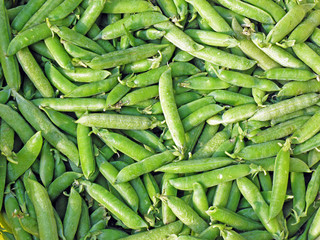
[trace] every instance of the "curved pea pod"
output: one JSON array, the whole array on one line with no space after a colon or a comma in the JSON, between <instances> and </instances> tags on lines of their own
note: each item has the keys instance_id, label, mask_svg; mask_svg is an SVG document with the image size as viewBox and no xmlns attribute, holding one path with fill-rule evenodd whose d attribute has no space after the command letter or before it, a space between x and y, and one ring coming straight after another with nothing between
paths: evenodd
<instances>
[{"instance_id":1,"label":"curved pea pod","mask_svg":"<svg viewBox=\"0 0 320 240\"><path fill-rule=\"evenodd\" d=\"M104 54L100 56L98 56L94 58L90 61L83 60L83 62L91 68L94 69L106 69L114 67L121 65L123 65L140 60L150 57L156 54L160 50L168 46L167 44L156 44L148 43L150 44L145 44L140 46L134 47L127 49L117 51Z\"/></svg>"},{"instance_id":2,"label":"curved pea pod","mask_svg":"<svg viewBox=\"0 0 320 240\"><path fill-rule=\"evenodd\" d=\"M94 133L98 135L110 148L118 150L122 152L126 155L137 161L140 161L144 159L153 155L153 153L147 150L140 145L120 134L107 131L107 130L103 129L99 131L95 129L93 129Z\"/></svg>"},{"instance_id":3,"label":"curved pea pod","mask_svg":"<svg viewBox=\"0 0 320 240\"><path fill-rule=\"evenodd\" d=\"M86 60L90 60L94 58L95 57L99 56L98 54L80 47L68 41L63 40L61 43L62 43L65 49L70 56L76 59Z\"/></svg>"},{"instance_id":4,"label":"curved pea pod","mask_svg":"<svg viewBox=\"0 0 320 240\"><path fill-rule=\"evenodd\" d=\"M169 150L146 158L136 163L131 164L128 166L122 169L118 174L116 178L115 183L118 183L127 182L140 176L146 173L148 173L162 166L163 165L172 161L175 159L175 155Z\"/></svg>"},{"instance_id":5,"label":"curved pea pod","mask_svg":"<svg viewBox=\"0 0 320 240\"><path fill-rule=\"evenodd\" d=\"M308 166L305 162L297 158L290 158L289 171L292 172L299 172L304 173L302 172L310 173L311 171ZM263 169L267 171L274 171L275 162L275 158L273 157L269 158L267 158L250 161L249 162L257 165L262 166Z\"/></svg>"},{"instance_id":6,"label":"curved pea pod","mask_svg":"<svg viewBox=\"0 0 320 240\"><path fill-rule=\"evenodd\" d=\"M7 84L12 88L18 90L19 90L21 84L21 80L18 63L16 58L13 56L9 56L8 53L8 49L9 43L11 39L11 33L9 21L6 7L5 6L5 1L1 1L0 4L0 22L2 26L0 32L0 60L3 71L3 73L6 79Z\"/></svg>"},{"instance_id":7,"label":"curved pea pod","mask_svg":"<svg viewBox=\"0 0 320 240\"><path fill-rule=\"evenodd\" d=\"M248 231L255 230L264 229L263 225L260 223L252 220L234 212L226 208L216 206L212 206L206 211L212 220L215 220L231 226L236 229L242 231Z\"/></svg>"},{"instance_id":8,"label":"curved pea pod","mask_svg":"<svg viewBox=\"0 0 320 240\"><path fill-rule=\"evenodd\" d=\"M34 128L42 133L43 137L53 146L62 153L64 154L72 161L77 165L79 164L79 157L78 150L74 143L69 140L65 135L56 128L40 109L39 109L31 102L25 99L20 95L16 92L14 92L14 95L18 104L19 109L23 115Z\"/></svg>"},{"instance_id":9,"label":"curved pea pod","mask_svg":"<svg viewBox=\"0 0 320 240\"><path fill-rule=\"evenodd\" d=\"M58 235L56 221L54 215L54 209L51 202L47 192L45 188L40 184L32 179L28 178L27 180L30 188L30 197L35 208L39 230L40 239L58 239Z\"/></svg>"},{"instance_id":10,"label":"curved pea pod","mask_svg":"<svg viewBox=\"0 0 320 240\"><path fill-rule=\"evenodd\" d=\"M205 44L210 46L223 47L232 47L237 45L238 41L234 38L227 34L210 31L206 30L192 29L188 29L184 32L188 35L195 41L201 44Z\"/></svg>"},{"instance_id":11,"label":"curved pea pod","mask_svg":"<svg viewBox=\"0 0 320 240\"><path fill-rule=\"evenodd\" d=\"M287 12L285 16L281 19L269 33L266 39L272 43L276 43L279 42L297 26L303 19L309 10L310 11L314 6L314 4L300 4L302 5L297 5L295 6Z\"/></svg>"},{"instance_id":12,"label":"curved pea pod","mask_svg":"<svg viewBox=\"0 0 320 240\"><path fill-rule=\"evenodd\" d=\"M248 165L242 164L238 165L236 165L224 167L219 169L213 170L206 172L189 176L183 177L178 178L169 180L170 184L174 186L176 188L180 190L192 190L192 185L194 182L198 182L202 184L206 188L218 185L218 184L233 180L238 178L241 177L249 175L251 171L251 169Z\"/></svg>"},{"instance_id":13,"label":"curved pea pod","mask_svg":"<svg viewBox=\"0 0 320 240\"><path fill-rule=\"evenodd\" d=\"M259 159L271 157L276 156L279 151L280 151L281 147L280 145L284 143L284 141L280 140L274 140L272 141L266 142L247 146L240 151L240 152L236 154L236 156L242 159L249 160Z\"/></svg>"},{"instance_id":14,"label":"curved pea pod","mask_svg":"<svg viewBox=\"0 0 320 240\"><path fill-rule=\"evenodd\" d=\"M139 200L138 196L135 191L130 184L131 183L125 183L115 184L117 176L119 172L114 166L107 161L100 155L99 154L96 158L98 166L100 172L108 181L119 193L123 198L126 203L130 206L132 210L137 211L139 204Z\"/></svg>"},{"instance_id":15,"label":"curved pea pod","mask_svg":"<svg viewBox=\"0 0 320 240\"><path fill-rule=\"evenodd\" d=\"M112 194L104 188L97 184L92 183L87 181L82 181L79 183L83 184L86 190L91 197L104 206L113 214L122 221L125 225L129 227L129 228L136 229L146 228L147 224L132 210L118 199Z\"/></svg>"},{"instance_id":16,"label":"curved pea pod","mask_svg":"<svg viewBox=\"0 0 320 240\"><path fill-rule=\"evenodd\" d=\"M313 203L315 202L320 186L320 169L319 164L318 166L312 174L311 178L307 186L305 201L306 201L306 204L304 212L307 216L309 208L311 208Z\"/></svg>"},{"instance_id":17,"label":"curved pea pod","mask_svg":"<svg viewBox=\"0 0 320 240\"><path fill-rule=\"evenodd\" d=\"M128 136L141 143L149 147L157 152L162 152L166 150L165 146L163 145L161 140L157 135L150 131L146 130L123 130L122 132Z\"/></svg>"},{"instance_id":18,"label":"curved pea pod","mask_svg":"<svg viewBox=\"0 0 320 240\"><path fill-rule=\"evenodd\" d=\"M78 123L91 127L96 127L116 129L139 130L147 129L156 127L158 124L158 122L146 117L142 116L137 116L117 114L97 113L95 114L88 114L84 115L77 120L76 123Z\"/></svg>"},{"instance_id":19,"label":"curved pea pod","mask_svg":"<svg viewBox=\"0 0 320 240\"><path fill-rule=\"evenodd\" d=\"M218 70L217 74L219 78L223 81L227 82L230 84L246 88L251 88L255 87L265 91L277 91L280 89L279 88L276 84L269 80L263 79L259 79L250 75L238 72L225 70Z\"/></svg>"},{"instance_id":20,"label":"curved pea pod","mask_svg":"<svg viewBox=\"0 0 320 240\"><path fill-rule=\"evenodd\" d=\"M52 122L58 127L69 134L75 137L76 137L77 133L77 124L73 121L75 121L75 119L65 114L49 108L41 108L47 115Z\"/></svg>"},{"instance_id":21,"label":"curved pea pod","mask_svg":"<svg viewBox=\"0 0 320 240\"><path fill-rule=\"evenodd\" d=\"M48 192L50 199L54 200L66 189L76 180L83 176L82 175L81 173L73 172L72 172L69 171L64 173L55 179L48 187Z\"/></svg>"},{"instance_id":22,"label":"curved pea pod","mask_svg":"<svg viewBox=\"0 0 320 240\"><path fill-rule=\"evenodd\" d=\"M207 77L190 77L177 85L186 88L188 88L198 90L210 90L225 89L231 86L227 83L223 81L222 82L219 78Z\"/></svg>"},{"instance_id":23,"label":"curved pea pod","mask_svg":"<svg viewBox=\"0 0 320 240\"><path fill-rule=\"evenodd\" d=\"M50 108L57 111L68 112L75 112L80 111L78 112L93 111L93 112L100 111L105 111L106 106L105 103L105 99L97 98L74 98L70 99L66 98L40 98L32 100L32 103L43 108Z\"/></svg>"},{"instance_id":24,"label":"curved pea pod","mask_svg":"<svg viewBox=\"0 0 320 240\"><path fill-rule=\"evenodd\" d=\"M262 76L268 79L281 80L286 80L303 81L307 81L316 78L317 76L316 74L308 70L301 69L281 68L272 68L274 69L270 69L264 72Z\"/></svg>"},{"instance_id":25,"label":"curved pea pod","mask_svg":"<svg viewBox=\"0 0 320 240\"><path fill-rule=\"evenodd\" d=\"M156 172L179 173L190 173L206 171L227 166L233 163L234 161L233 159L225 157L212 157L214 158L193 159L192 159L185 161L181 161L167 164L155 170Z\"/></svg>"},{"instance_id":26,"label":"curved pea pod","mask_svg":"<svg viewBox=\"0 0 320 240\"><path fill-rule=\"evenodd\" d=\"M165 16L158 12L142 12L144 13L139 13L132 15L130 15L107 26L94 38L94 40L99 39L107 40L116 38L126 34L126 30L131 31L135 31L141 29L143 29L149 26L162 22L164 22L168 20Z\"/></svg>"},{"instance_id":27,"label":"curved pea pod","mask_svg":"<svg viewBox=\"0 0 320 240\"><path fill-rule=\"evenodd\" d=\"M34 236L38 238L39 238L39 233L38 224L36 218L32 217L29 215L21 212L20 210L16 209L13 214L13 217L17 217L21 226L25 231Z\"/></svg>"},{"instance_id":28,"label":"curved pea pod","mask_svg":"<svg viewBox=\"0 0 320 240\"><path fill-rule=\"evenodd\" d=\"M267 230L269 232L276 238L281 236L284 234L282 229L277 219L276 218L269 220L268 217L269 206L267 204L261 194L260 191L252 181L245 177L237 179L237 184L239 188L239 189L242 194L252 207L258 216L260 220L263 225Z\"/></svg>"},{"instance_id":29,"label":"curved pea pod","mask_svg":"<svg viewBox=\"0 0 320 240\"><path fill-rule=\"evenodd\" d=\"M47 187L52 182L54 173L54 160L53 155L50 148L52 148L51 147L47 141L44 141L41 152L40 161L39 172L40 178L44 186Z\"/></svg>"},{"instance_id":30,"label":"curved pea pod","mask_svg":"<svg viewBox=\"0 0 320 240\"><path fill-rule=\"evenodd\" d=\"M14 181L19 177L29 168L30 168L33 163L36 159L40 152L42 145L42 139L41 132L37 132L35 135L30 138L26 144L16 155L17 164L12 163L8 163L8 177L9 181Z\"/></svg>"},{"instance_id":31,"label":"curved pea pod","mask_svg":"<svg viewBox=\"0 0 320 240\"><path fill-rule=\"evenodd\" d=\"M208 226L208 224L184 201L180 198L173 196L168 195L170 196L161 196L160 199L168 204L168 205L172 211L177 217L178 219L190 228L196 233L200 233L205 230Z\"/></svg>"},{"instance_id":32,"label":"curved pea pod","mask_svg":"<svg viewBox=\"0 0 320 240\"><path fill-rule=\"evenodd\" d=\"M300 127L301 127L311 118L308 116L302 116L295 118L282 123L276 125L261 131L251 137L248 138L255 143L261 143L282 138L287 136L295 132L295 131L299 131Z\"/></svg>"},{"instance_id":33,"label":"curved pea pod","mask_svg":"<svg viewBox=\"0 0 320 240\"><path fill-rule=\"evenodd\" d=\"M46 75L53 86L59 90L62 93L66 94L70 92L76 88L78 86L71 82L66 78L54 67L52 63L48 62L46 62L45 67L45 71Z\"/></svg>"},{"instance_id":34,"label":"curved pea pod","mask_svg":"<svg viewBox=\"0 0 320 240\"><path fill-rule=\"evenodd\" d=\"M273 119L299 110L313 105L317 103L319 99L319 95L314 93L311 93L281 101L277 103L269 105L263 108L258 110L250 119L251 120L265 121Z\"/></svg>"}]
</instances>

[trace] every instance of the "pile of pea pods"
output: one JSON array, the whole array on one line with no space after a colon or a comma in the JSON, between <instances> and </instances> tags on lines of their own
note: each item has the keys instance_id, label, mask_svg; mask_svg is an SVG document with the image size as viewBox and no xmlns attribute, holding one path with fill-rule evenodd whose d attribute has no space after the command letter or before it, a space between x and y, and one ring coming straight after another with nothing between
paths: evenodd
<instances>
[{"instance_id":1,"label":"pile of pea pods","mask_svg":"<svg viewBox=\"0 0 320 240\"><path fill-rule=\"evenodd\" d=\"M145 240L245 240L315 240L320 238L320 30L320 3L315 0L78 0L0 0L0 225L0 239L9 240L114 240L118 239Z\"/></svg>"}]
</instances>

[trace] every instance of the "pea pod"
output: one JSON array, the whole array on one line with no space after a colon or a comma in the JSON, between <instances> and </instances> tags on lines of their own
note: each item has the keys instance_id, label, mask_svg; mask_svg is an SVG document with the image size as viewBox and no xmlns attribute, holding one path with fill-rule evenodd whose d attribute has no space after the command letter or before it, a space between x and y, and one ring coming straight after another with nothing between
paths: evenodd
<instances>
[{"instance_id":1,"label":"pea pod","mask_svg":"<svg viewBox=\"0 0 320 240\"><path fill-rule=\"evenodd\" d=\"M7 84L12 88L17 90L18 91L20 87L21 83L21 81L18 64L17 59L13 56L8 56L8 49L9 43L11 39L11 35L9 21L6 8L5 6L5 2L4 0L0 2L0 21L2 28L1 26L0 39L0 60L4 75L6 79Z\"/></svg>"},{"instance_id":2,"label":"pea pod","mask_svg":"<svg viewBox=\"0 0 320 240\"><path fill-rule=\"evenodd\" d=\"M43 113L31 102L25 99L19 94L16 92L14 92L14 96L15 96L18 103L19 108L23 115L34 128L41 132L43 136L51 145L55 147L64 154L72 160L77 166L79 163L79 159L78 150L74 143L69 140L63 133L59 131Z\"/></svg>"},{"instance_id":3,"label":"pea pod","mask_svg":"<svg viewBox=\"0 0 320 240\"><path fill-rule=\"evenodd\" d=\"M33 204L35 208L39 230L39 234L41 239L58 239L57 227L56 222L54 215L54 210L52 205L48 194L46 190L42 185L35 181L30 179L28 179L28 184L30 188L30 196Z\"/></svg>"},{"instance_id":4,"label":"pea pod","mask_svg":"<svg viewBox=\"0 0 320 240\"><path fill-rule=\"evenodd\" d=\"M81 185L82 183L84 185L86 190L90 196L103 205L110 211L114 214L127 226L133 229L139 229L147 227L147 224L132 210L113 195L108 191L99 185L86 181L81 181Z\"/></svg>"},{"instance_id":5,"label":"pea pod","mask_svg":"<svg viewBox=\"0 0 320 240\"><path fill-rule=\"evenodd\" d=\"M8 163L8 177L9 181L14 181L19 177L29 168L30 168L33 163L36 159L39 154L42 147L42 139L41 132L37 132L34 136L31 137L23 148L17 153L16 158L18 163L16 164L12 163Z\"/></svg>"}]
</instances>

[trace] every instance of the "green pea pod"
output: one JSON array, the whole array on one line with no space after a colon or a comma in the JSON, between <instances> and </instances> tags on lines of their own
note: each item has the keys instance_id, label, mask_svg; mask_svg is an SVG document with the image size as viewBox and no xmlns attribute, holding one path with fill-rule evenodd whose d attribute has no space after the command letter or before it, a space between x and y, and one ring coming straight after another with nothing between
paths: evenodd
<instances>
[{"instance_id":1,"label":"green pea pod","mask_svg":"<svg viewBox=\"0 0 320 240\"><path fill-rule=\"evenodd\" d=\"M42 110L46 113L49 118L57 127L66 132L72 136L76 137L77 133L77 125L74 123L75 119L65 114L54 110L49 108L42 108Z\"/></svg>"},{"instance_id":2,"label":"green pea pod","mask_svg":"<svg viewBox=\"0 0 320 240\"><path fill-rule=\"evenodd\" d=\"M242 1L236 0L217 0L218 4L219 3L223 6L228 8L236 13L255 20L261 23L269 24L273 24L275 22L274 21L271 16L267 12L262 9Z\"/></svg>"},{"instance_id":3,"label":"green pea pod","mask_svg":"<svg viewBox=\"0 0 320 240\"><path fill-rule=\"evenodd\" d=\"M314 6L314 4L300 4L302 5L297 5L291 9L286 14L275 26L270 32L267 37L267 41L268 40L272 43L280 42L283 38L295 28L302 20L308 11L312 9Z\"/></svg>"},{"instance_id":4,"label":"green pea pod","mask_svg":"<svg viewBox=\"0 0 320 240\"><path fill-rule=\"evenodd\" d=\"M8 47L7 53L9 56L13 55L23 48L52 36L52 32L51 32L49 27L48 27L47 23L42 23L21 32L13 38ZM68 26L74 21L75 15L71 15L59 21L51 22L59 26L61 25Z\"/></svg>"},{"instance_id":5,"label":"green pea pod","mask_svg":"<svg viewBox=\"0 0 320 240\"><path fill-rule=\"evenodd\" d=\"M250 204L258 216L261 222L267 230L269 232L276 237L280 237L283 233L281 227L276 218L274 218L270 220L268 220L268 215L269 207L263 198L259 190L252 181L245 177L237 179L237 183L240 191Z\"/></svg>"},{"instance_id":6,"label":"green pea pod","mask_svg":"<svg viewBox=\"0 0 320 240\"><path fill-rule=\"evenodd\" d=\"M86 190L90 196L104 206L112 213L117 217L127 226L133 229L139 229L147 227L147 224L132 210L118 199L112 194L104 188L97 184L92 183L87 181L81 181L80 183L84 185Z\"/></svg>"},{"instance_id":7,"label":"green pea pod","mask_svg":"<svg viewBox=\"0 0 320 240\"><path fill-rule=\"evenodd\" d=\"M27 47L17 52L17 57L20 64L25 72L43 97L53 97L54 95L54 91L50 83L39 66L31 53Z\"/></svg>"},{"instance_id":8,"label":"green pea pod","mask_svg":"<svg viewBox=\"0 0 320 240\"><path fill-rule=\"evenodd\" d=\"M58 177L49 185L48 189L48 193L50 197L50 199L54 200L55 199L66 189L76 180L83 176L81 175L83 174L69 171L64 173Z\"/></svg>"},{"instance_id":9,"label":"green pea pod","mask_svg":"<svg viewBox=\"0 0 320 240\"><path fill-rule=\"evenodd\" d=\"M144 174L152 171L167 163L171 162L175 157L173 153L170 151L166 151L149 157L144 159L143 160L136 163L130 165L121 170L117 176L116 183L126 182L131 180Z\"/></svg>"},{"instance_id":10,"label":"green pea pod","mask_svg":"<svg viewBox=\"0 0 320 240\"><path fill-rule=\"evenodd\" d=\"M181 221L195 232L200 233L205 230L208 226L208 225L186 202L179 198L174 196L164 196L160 197L161 200L166 202L172 211L180 220Z\"/></svg>"},{"instance_id":11,"label":"green pea pod","mask_svg":"<svg viewBox=\"0 0 320 240\"><path fill-rule=\"evenodd\" d=\"M183 155L185 148L185 134L184 130L176 105L173 93L172 85L172 81L171 68L167 68L169 69L163 73L160 78L159 83L159 96L161 104L162 109L166 120L166 123L174 141L178 148Z\"/></svg>"},{"instance_id":12,"label":"green pea pod","mask_svg":"<svg viewBox=\"0 0 320 240\"><path fill-rule=\"evenodd\" d=\"M277 103L269 105L264 108L258 110L250 119L251 120L267 121L284 115L313 105L318 101L319 97L319 95L314 93L310 93L308 94L302 95L297 97L281 101Z\"/></svg>"},{"instance_id":13,"label":"green pea pod","mask_svg":"<svg viewBox=\"0 0 320 240\"><path fill-rule=\"evenodd\" d=\"M59 37L55 36L54 36L44 39L45 44L54 59L59 66L65 69L73 70L74 68L72 64L71 58L66 51L60 41Z\"/></svg>"},{"instance_id":14,"label":"green pea pod","mask_svg":"<svg viewBox=\"0 0 320 240\"><path fill-rule=\"evenodd\" d=\"M94 159L92 140L90 136L90 128L79 124L77 126L77 140L79 152L80 162L82 170L83 173L86 179L89 179L95 171L95 157Z\"/></svg>"},{"instance_id":15,"label":"green pea pod","mask_svg":"<svg viewBox=\"0 0 320 240\"><path fill-rule=\"evenodd\" d=\"M19 205L18 202L11 192L10 193L6 195L4 201L4 207L6 214L7 217L15 239L20 240L30 240L32 239L31 235L24 230L22 228L20 224L18 219L13 217L13 214L16 209L19 209Z\"/></svg>"},{"instance_id":16,"label":"green pea pod","mask_svg":"<svg viewBox=\"0 0 320 240\"><path fill-rule=\"evenodd\" d=\"M177 179L171 179L169 183L178 189L183 190L192 190L192 185L195 181L200 183L204 185L203 186L208 188L209 187L215 186L221 183L233 180L238 178L241 177L249 175L251 170L249 166L244 164L240 164L242 165L236 165L225 167L219 169L213 170L206 172L189 176L176 178Z\"/></svg>"},{"instance_id":17,"label":"green pea pod","mask_svg":"<svg viewBox=\"0 0 320 240\"><path fill-rule=\"evenodd\" d=\"M24 143L25 143L34 135L34 131L33 130L28 123L24 120L20 114L15 111L10 107L8 105L0 104L0 115L3 120L16 132L22 141Z\"/></svg>"},{"instance_id":18,"label":"green pea pod","mask_svg":"<svg viewBox=\"0 0 320 240\"><path fill-rule=\"evenodd\" d=\"M113 52L107 53L100 56L94 57L91 61L87 61L83 60L83 62L91 68L94 69L107 69L121 65L123 65L144 59L155 55L156 54L162 49L168 46L167 44L156 44L148 43L150 44L146 44L139 46L130 48Z\"/></svg>"},{"instance_id":19,"label":"green pea pod","mask_svg":"<svg viewBox=\"0 0 320 240\"><path fill-rule=\"evenodd\" d=\"M42 145L42 139L41 132L37 132L35 135L30 138L26 144L16 155L16 157L18 164L9 163L8 166L8 177L9 181L14 181L19 177L29 168L30 168L33 163L36 159L40 152Z\"/></svg>"},{"instance_id":20,"label":"green pea pod","mask_svg":"<svg viewBox=\"0 0 320 240\"><path fill-rule=\"evenodd\" d=\"M115 167L114 167L101 156L103 155L98 155L96 158L98 165L99 170L101 173L108 181L119 193L123 198L126 203L136 212L138 209L139 203L139 199L136 193L130 184L131 183L123 183L115 184L117 177L119 173Z\"/></svg>"},{"instance_id":21,"label":"green pea pod","mask_svg":"<svg viewBox=\"0 0 320 240\"><path fill-rule=\"evenodd\" d=\"M64 154L72 161L77 165L79 165L79 157L78 150L74 143L69 140L65 135L56 128L40 109L39 109L31 102L25 99L19 94L16 92L14 92L19 108L23 115L34 128L41 132L44 138L53 146L62 153Z\"/></svg>"},{"instance_id":22,"label":"green pea pod","mask_svg":"<svg viewBox=\"0 0 320 240\"><path fill-rule=\"evenodd\" d=\"M71 188L70 194L68 199L68 203L65 215L63 222L64 229L64 233L67 240L71 240L74 239L79 222L81 214L81 205L82 199L77 191L73 188Z\"/></svg>"},{"instance_id":23,"label":"green pea pod","mask_svg":"<svg viewBox=\"0 0 320 240\"><path fill-rule=\"evenodd\" d=\"M145 28L145 27L153 25L157 23L167 21L167 18L160 13L156 12L142 12L144 13L140 13L133 15L128 16L104 28L100 33L100 34L95 37L95 41L97 39L101 39L105 40L112 39L125 35L125 30L123 26L129 31L133 31Z\"/></svg>"},{"instance_id":24,"label":"green pea pod","mask_svg":"<svg viewBox=\"0 0 320 240\"><path fill-rule=\"evenodd\" d=\"M6 8L5 5L5 1L1 0L0 5L0 23L2 27L1 26L0 35L0 61L7 84L12 88L17 90L18 91L20 87L21 83L21 79L19 71L18 63L15 57L13 56L8 56L8 49L9 43L11 39L11 33L10 28L9 21Z\"/></svg>"},{"instance_id":25,"label":"green pea pod","mask_svg":"<svg viewBox=\"0 0 320 240\"><path fill-rule=\"evenodd\" d=\"M290 151L291 143L288 139L278 153L275 161L275 165L273 179L273 183L272 192L269 211L269 219L275 218L280 212L282 210L285 198L288 183L289 173L290 155Z\"/></svg>"},{"instance_id":26,"label":"green pea pod","mask_svg":"<svg viewBox=\"0 0 320 240\"><path fill-rule=\"evenodd\" d=\"M30 189L30 191L31 199L35 208L39 230L40 239L58 239L57 227L56 222L54 215L54 210L48 194L46 190L42 185L35 181L30 179L27 179Z\"/></svg>"}]
</instances>

